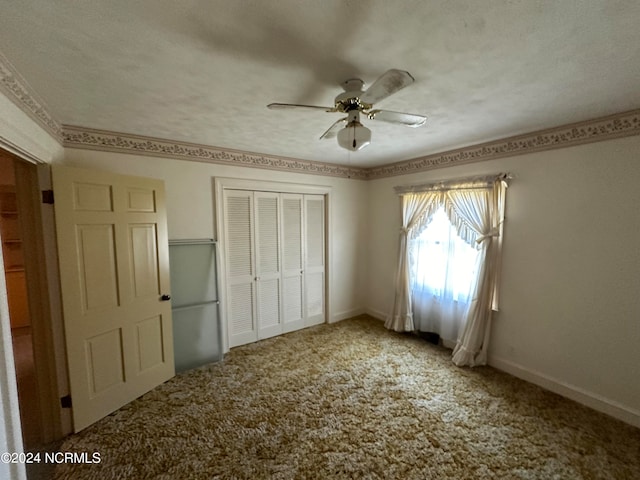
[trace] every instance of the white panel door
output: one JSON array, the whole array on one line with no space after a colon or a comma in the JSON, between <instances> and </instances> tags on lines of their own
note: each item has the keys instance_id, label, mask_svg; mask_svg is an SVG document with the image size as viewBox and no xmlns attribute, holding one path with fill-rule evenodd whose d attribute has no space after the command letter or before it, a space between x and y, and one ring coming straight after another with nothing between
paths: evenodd
<instances>
[{"instance_id":1,"label":"white panel door","mask_svg":"<svg viewBox=\"0 0 640 480\"><path fill-rule=\"evenodd\" d=\"M283 330L282 325L282 294L280 248L280 197L279 193L261 192L254 192L255 233L256 289L256 307L258 331L258 338L262 339L281 334Z\"/></svg>"},{"instance_id":2,"label":"white panel door","mask_svg":"<svg viewBox=\"0 0 640 480\"><path fill-rule=\"evenodd\" d=\"M303 214L304 222L304 287L305 293L304 298L305 326L315 325L325 322L325 204L323 195L304 195L304 210Z\"/></svg>"},{"instance_id":3,"label":"white panel door","mask_svg":"<svg viewBox=\"0 0 640 480\"><path fill-rule=\"evenodd\" d=\"M254 207L253 192L248 191L224 190L224 200L226 263L227 318L229 346L233 347L256 341L258 337L258 331L256 317L256 300L254 254Z\"/></svg>"},{"instance_id":4,"label":"white panel door","mask_svg":"<svg viewBox=\"0 0 640 480\"><path fill-rule=\"evenodd\" d=\"M283 331L288 332L299 329L304 327L304 301L303 264L304 260L303 237L303 194L281 194L282 254L283 310Z\"/></svg>"},{"instance_id":5,"label":"white panel door","mask_svg":"<svg viewBox=\"0 0 640 480\"><path fill-rule=\"evenodd\" d=\"M53 166L52 171L66 345L75 432L79 431L174 376L174 365L171 308L168 297L170 285L164 185L162 181L58 166Z\"/></svg>"}]
</instances>

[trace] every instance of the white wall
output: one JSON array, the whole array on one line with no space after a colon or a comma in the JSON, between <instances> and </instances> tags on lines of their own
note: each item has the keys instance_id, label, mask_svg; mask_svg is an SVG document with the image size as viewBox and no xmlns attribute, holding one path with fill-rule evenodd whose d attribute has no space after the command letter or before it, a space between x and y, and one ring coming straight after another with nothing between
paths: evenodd
<instances>
[{"instance_id":1,"label":"white wall","mask_svg":"<svg viewBox=\"0 0 640 480\"><path fill-rule=\"evenodd\" d=\"M329 271L330 278L333 283L330 310L332 317L330 321L343 319L363 311L364 303L364 283L360 267L365 261L362 245L366 226L366 182L346 179L269 170L211 164L163 158L74 149L66 149L64 164L85 168L91 168L125 174L158 178L165 181L169 239L190 238L214 238L215 211L213 185L214 177L224 177L331 186L332 216L329 220L333 245L333 256L330 260Z\"/></svg>"},{"instance_id":2,"label":"white wall","mask_svg":"<svg viewBox=\"0 0 640 480\"><path fill-rule=\"evenodd\" d=\"M640 136L460 166L369 182L368 260L365 264L367 283L367 310L379 316L386 315L391 305L400 222L399 201L393 190L394 186L504 171L511 172L515 176L508 190L501 293L501 308L494 321L490 349L490 364L640 426L640 211Z\"/></svg>"}]
</instances>

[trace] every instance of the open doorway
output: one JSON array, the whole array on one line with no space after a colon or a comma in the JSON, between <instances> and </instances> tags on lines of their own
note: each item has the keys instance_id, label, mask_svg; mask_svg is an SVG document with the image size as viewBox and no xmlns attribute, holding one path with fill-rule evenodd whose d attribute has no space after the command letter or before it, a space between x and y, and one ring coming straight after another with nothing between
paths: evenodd
<instances>
[{"instance_id":1,"label":"open doorway","mask_svg":"<svg viewBox=\"0 0 640 480\"><path fill-rule=\"evenodd\" d=\"M35 369L32 329L28 301L21 220L17 205L16 180L13 158L2 154L0 158L0 233L2 240L2 247L11 329L23 438L25 448L31 448L42 443L42 429L40 416L32 413L40 411L39 399Z\"/></svg>"},{"instance_id":2,"label":"open doorway","mask_svg":"<svg viewBox=\"0 0 640 480\"><path fill-rule=\"evenodd\" d=\"M44 237L40 207L40 193L37 166L22 160L0 148L0 235L4 269L6 285L22 432L25 450L31 450L61 438L60 408L51 321L51 316L43 242Z\"/></svg>"}]
</instances>

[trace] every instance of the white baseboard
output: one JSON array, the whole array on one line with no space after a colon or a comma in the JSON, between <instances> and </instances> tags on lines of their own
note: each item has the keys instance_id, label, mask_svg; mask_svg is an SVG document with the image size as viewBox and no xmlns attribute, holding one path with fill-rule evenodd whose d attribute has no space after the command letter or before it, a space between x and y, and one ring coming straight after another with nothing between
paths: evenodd
<instances>
[{"instance_id":1,"label":"white baseboard","mask_svg":"<svg viewBox=\"0 0 640 480\"><path fill-rule=\"evenodd\" d=\"M636 427L640 428L640 411L631 408L597 394L559 380L534 370L522 366L505 359L489 355L488 364L497 369L534 384L596 410L611 416Z\"/></svg>"},{"instance_id":2,"label":"white baseboard","mask_svg":"<svg viewBox=\"0 0 640 480\"><path fill-rule=\"evenodd\" d=\"M368 307L364 309L364 313L365 313L379 320L383 321L387 320L386 319L387 314L378 310L369 308Z\"/></svg>"},{"instance_id":3,"label":"white baseboard","mask_svg":"<svg viewBox=\"0 0 640 480\"><path fill-rule=\"evenodd\" d=\"M334 314L330 323L336 322L364 314L366 309L362 308L357 308L353 309Z\"/></svg>"}]
</instances>

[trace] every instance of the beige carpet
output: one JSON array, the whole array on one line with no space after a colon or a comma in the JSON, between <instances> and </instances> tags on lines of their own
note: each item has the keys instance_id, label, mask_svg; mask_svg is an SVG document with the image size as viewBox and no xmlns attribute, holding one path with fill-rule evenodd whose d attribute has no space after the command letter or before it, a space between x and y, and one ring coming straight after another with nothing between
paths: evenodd
<instances>
[{"instance_id":1,"label":"beige carpet","mask_svg":"<svg viewBox=\"0 0 640 480\"><path fill-rule=\"evenodd\" d=\"M450 352L411 336L388 332L377 320L361 317L331 325L323 325L231 350L223 362L182 374L64 442L62 451L101 453L102 463L95 465L62 465L57 468L57 479L545 479L640 479L640 430L487 367L463 370L450 363Z\"/></svg>"}]
</instances>

